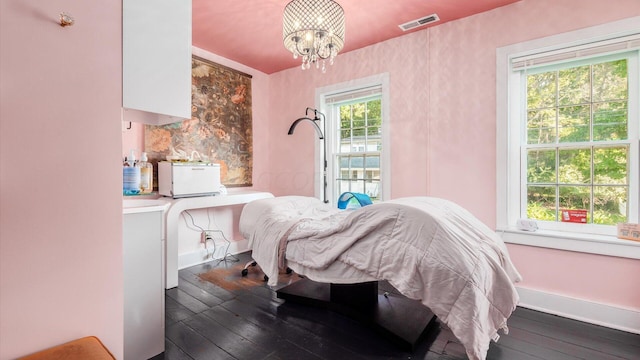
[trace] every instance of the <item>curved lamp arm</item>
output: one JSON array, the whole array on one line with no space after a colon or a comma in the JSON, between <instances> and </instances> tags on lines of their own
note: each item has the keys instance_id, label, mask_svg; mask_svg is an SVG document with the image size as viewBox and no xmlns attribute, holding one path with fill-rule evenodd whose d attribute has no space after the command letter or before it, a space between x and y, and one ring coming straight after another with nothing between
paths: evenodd
<instances>
[{"instance_id":1,"label":"curved lamp arm","mask_svg":"<svg viewBox=\"0 0 640 360\"><path fill-rule=\"evenodd\" d=\"M292 135L293 134L296 127L300 122L307 120L311 122L312 122L316 131L318 135L320 140L324 139L324 136L322 131L317 123L319 119L319 118L312 119L307 117L303 117L298 119L293 122L289 129L288 134L288 135Z\"/></svg>"}]
</instances>

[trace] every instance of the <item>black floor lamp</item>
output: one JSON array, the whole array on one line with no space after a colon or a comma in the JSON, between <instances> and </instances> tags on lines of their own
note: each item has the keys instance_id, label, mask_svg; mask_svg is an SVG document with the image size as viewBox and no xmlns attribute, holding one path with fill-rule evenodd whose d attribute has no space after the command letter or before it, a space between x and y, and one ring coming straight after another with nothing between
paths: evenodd
<instances>
[{"instance_id":1,"label":"black floor lamp","mask_svg":"<svg viewBox=\"0 0 640 360\"><path fill-rule=\"evenodd\" d=\"M323 156L323 191L323 199L324 203L328 203L327 194L327 169L326 150L326 146L324 134L326 131L326 119L324 114L315 109L307 108L305 112L306 117L299 118L293 122L288 131L288 135L292 135L296 127L300 122L305 121L309 121L313 124L316 131L318 135L320 140L322 140ZM323 131L318 124L319 119L318 115L322 116L322 122L324 129L324 133ZM309 118L308 116L310 111L313 111L314 115L314 118Z\"/></svg>"}]
</instances>

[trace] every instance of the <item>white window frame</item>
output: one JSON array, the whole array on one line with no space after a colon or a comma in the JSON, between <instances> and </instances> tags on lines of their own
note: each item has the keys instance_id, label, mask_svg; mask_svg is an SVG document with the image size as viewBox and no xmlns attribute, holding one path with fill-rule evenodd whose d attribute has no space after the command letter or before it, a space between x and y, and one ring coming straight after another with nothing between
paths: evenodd
<instances>
[{"instance_id":1,"label":"white window frame","mask_svg":"<svg viewBox=\"0 0 640 360\"><path fill-rule=\"evenodd\" d=\"M366 88L381 87L381 92L382 104L381 108L382 112L382 150L380 156L380 179L382 190L382 201L390 199L391 180L390 171L391 158L390 143L390 125L389 76L388 72L363 78L318 88L316 89L315 98L316 108L326 116L326 125L325 143L320 145L316 147L316 158L321 158L322 148L323 144L328 149L332 149L336 146L337 138L328 135L337 133L340 122L331 112L331 105L327 103L326 99L339 94L353 92ZM334 196L336 179L337 175L333 157L330 156L331 152L327 150L327 193L329 204L336 205L336 198L338 194ZM323 190L323 180L321 176L316 178L316 190L317 194L322 194ZM321 167L318 174L322 174ZM318 161L320 166L322 161Z\"/></svg>"},{"instance_id":2,"label":"white window frame","mask_svg":"<svg viewBox=\"0 0 640 360\"><path fill-rule=\"evenodd\" d=\"M521 74L512 70L513 59L535 58L539 54L560 54L568 48L583 48L587 49L595 43L601 44L609 40L630 36L640 35L640 16L548 37L507 46L497 49L497 109L497 200L497 220L496 229L502 236L505 242L526 245L636 259L640 259L640 242L617 239L615 226L594 225L572 229L571 226L586 226L574 224L563 224L555 229L547 229L530 232L517 229L516 224L522 209L522 197L521 178L524 165L520 151L520 145L523 140L520 99L511 98L509 89L515 86L523 86ZM637 206L640 202L638 161L630 168L630 182L635 182L635 186L630 186L629 196L636 203L636 208L629 208L629 222L639 222ZM640 157L638 134L640 125L638 119L638 107L629 107L629 133L635 137L630 150L635 157ZM629 88L630 96L635 96L635 105L640 102L639 88ZM637 56L630 65L639 68Z\"/></svg>"}]
</instances>

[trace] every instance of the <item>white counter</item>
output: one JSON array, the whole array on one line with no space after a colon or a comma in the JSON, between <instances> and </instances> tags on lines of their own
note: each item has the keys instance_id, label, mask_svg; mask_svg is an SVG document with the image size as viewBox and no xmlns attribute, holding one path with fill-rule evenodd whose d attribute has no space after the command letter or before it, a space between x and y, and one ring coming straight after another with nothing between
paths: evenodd
<instances>
[{"instance_id":1,"label":"white counter","mask_svg":"<svg viewBox=\"0 0 640 360\"><path fill-rule=\"evenodd\" d=\"M171 200L166 198L123 198L123 214L128 214L145 212L160 211L164 211L171 205Z\"/></svg>"}]
</instances>

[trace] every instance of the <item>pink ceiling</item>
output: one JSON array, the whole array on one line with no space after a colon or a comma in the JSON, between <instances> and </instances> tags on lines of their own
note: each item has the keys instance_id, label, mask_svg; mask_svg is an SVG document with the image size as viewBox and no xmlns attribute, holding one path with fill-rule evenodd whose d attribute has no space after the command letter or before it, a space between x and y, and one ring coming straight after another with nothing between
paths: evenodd
<instances>
[{"instance_id":1,"label":"pink ceiling","mask_svg":"<svg viewBox=\"0 0 640 360\"><path fill-rule=\"evenodd\" d=\"M294 60L291 53L284 48L282 40L282 12L289 0L192 0L193 14L193 45L221 56L269 74L300 65L300 59ZM449 21L465 17L519 1L520 0L336 0L345 10L345 45L341 53L347 52L431 26L437 26ZM398 25L435 13L439 16L440 21L404 33Z\"/></svg>"}]
</instances>

